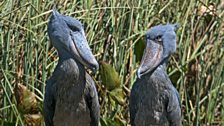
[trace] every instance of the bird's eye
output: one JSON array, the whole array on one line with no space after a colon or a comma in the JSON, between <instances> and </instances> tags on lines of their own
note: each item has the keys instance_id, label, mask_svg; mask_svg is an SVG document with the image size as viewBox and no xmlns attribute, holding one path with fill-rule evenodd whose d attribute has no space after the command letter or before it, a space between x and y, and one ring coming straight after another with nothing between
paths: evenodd
<instances>
[{"instance_id":1,"label":"bird's eye","mask_svg":"<svg viewBox=\"0 0 224 126\"><path fill-rule=\"evenodd\" d=\"M158 43L162 42L162 36L158 36L155 38L156 42L160 42Z\"/></svg>"},{"instance_id":2,"label":"bird's eye","mask_svg":"<svg viewBox=\"0 0 224 126\"><path fill-rule=\"evenodd\" d=\"M80 31L78 27L72 25L68 25L68 26L73 32L78 31Z\"/></svg>"}]
</instances>

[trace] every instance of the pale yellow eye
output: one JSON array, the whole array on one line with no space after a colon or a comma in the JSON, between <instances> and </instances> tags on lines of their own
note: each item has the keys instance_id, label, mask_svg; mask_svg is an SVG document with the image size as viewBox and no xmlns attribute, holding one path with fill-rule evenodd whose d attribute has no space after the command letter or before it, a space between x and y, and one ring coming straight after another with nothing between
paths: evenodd
<instances>
[{"instance_id":1,"label":"pale yellow eye","mask_svg":"<svg viewBox=\"0 0 224 126\"><path fill-rule=\"evenodd\" d=\"M159 42L162 42L162 38L160 38L156 40Z\"/></svg>"},{"instance_id":2,"label":"pale yellow eye","mask_svg":"<svg viewBox=\"0 0 224 126\"><path fill-rule=\"evenodd\" d=\"M155 39L155 41L161 43L162 41L162 36L157 36Z\"/></svg>"}]
</instances>

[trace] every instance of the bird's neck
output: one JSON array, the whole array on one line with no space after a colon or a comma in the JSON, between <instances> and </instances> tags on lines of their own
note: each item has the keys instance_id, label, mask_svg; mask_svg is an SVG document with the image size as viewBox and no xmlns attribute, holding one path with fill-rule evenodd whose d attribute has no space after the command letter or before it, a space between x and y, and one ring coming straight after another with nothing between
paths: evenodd
<instances>
[{"instance_id":1,"label":"bird's neck","mask_svg":"<svg viewBox=\"0 0 224 126\"><path fill-rule=\"evenodd\" d=\"M71 100L74 101L80 101L82 97L79 96L83 96L86 84L86 74L84 66L73 58L62 58L62 60L59 56L59 60L52 77L56 83L56 88L57 90L56 97L60 99L62 103L63 102L67 102ZM70 96L69 98L67 97Z\"/></svg>"},{"instance_id":2,"label":"bird's neck","mask_svg":"<svg viewBox=\"0 0 224 126\"><path fill-rule=\"evenodd\" d=\"M149 78L150 77L151 79L151 76L160 74L168 76L166 71L167 61L164 61L158 65L155 69L148 73L144 75L143 74L143 78Z\"/></svg>"},{"instance_id":3,"label":"bird's neck","mask_svg":"<svg viewBox=\"0 0 224 126\"><path fill-rule=\"evenodd\" d=\"M163 70L165 73L166 71L168 61L166 60L165 60L157 67Z\"/></svg>"},{"instance_id":4,"label":"bird's neck","mask_svg":"<svg viewBox=\"0 0 224 126\"><path fill-rule=\"evenodd\" d=\"M155 72L159 72L162 73L167 74L166 69L166 63L164 64L165 63L161 64L155 69Z\"/></svg>"},{"instance_id":5,"label":"bird's neck","mask_svg":"<svg viewBox=\"0 0 224 126\"><path fill-rule=\"evenodd\" d=\"M165 87L169 86L169 82L168 84L169 78L166 71L166 66L165 64L161 64L155 68L154 71L148 73L144 75L139 79L139 77L137 81L141 81L138 83L143 83L146 87L144 88L148 88L150 90L155 90L159 92L160 88L161 89L160 87Z\"/></svg>"},{"instance_id":6,"label":"bird's neck","mask_svg":"<svg viewBox=\"0 0 224 126\"><path fill-rule=\"evenodd\" d=\"M61 57L59 54L59 60L57 65L54 71L53 76L57 76L57 80L70 80L74 82L79 81L84 79L85 75L85 70L84 66L75 59L69 56L65 57L66 56Z\"/></svg>"},{"instance_id":7,"label":"bird's neck","mask_svg":"<svg viewBox=\"0 0 224 126\"><path fill-rule=\"evenodd\" d=\"M167 68L168 58L164 58L161 63L157 66L154 72L159 72L167 75L166 68Z\"/></svg>"},{"instance_id":8,"label":"bird's neck","mask_svg":"<svg viewBox=\"0 0 224 126\"><path fill-rule=\"evenodd\" d=\"M58 64L57 66L61 68L59 69L67 73L68 75L69 73L70 72L74 72L70 74L79 74L80 71L85 71L84 67L79 61L74 58L74 56L69 53L65 50L60 50L60 52L58 52L59 58Z\"/></svg>"},{"instance_id":9,"label":"bird's neck","mask_svg":"<svg viewBox=\"0 0 224 126\"><path fill-rule=\"evenodd\" d=\"M69 59L72 59L74 57L72 55L65 50L61 49L62 50L58 51L59 60L59 64L61 61L61 63Z\"/></svg>"}]
</instances>

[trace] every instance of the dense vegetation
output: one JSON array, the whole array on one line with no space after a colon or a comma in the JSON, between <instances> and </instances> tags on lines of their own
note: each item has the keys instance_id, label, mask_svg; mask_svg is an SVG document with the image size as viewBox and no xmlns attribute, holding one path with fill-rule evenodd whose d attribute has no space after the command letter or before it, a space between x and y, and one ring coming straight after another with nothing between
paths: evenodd
<instances>
[{"instance_id":1,"label":"dense vegetation","mask_svg":"<svg viewBox=\"0 0 224 126\"><path fill-rule=\"evenodd\" d=\"M101 126L115 126L129 125L128 101L130 90L136 78L136 70L139 64L144 48L144 33L151 27L159 24L174 23L179 23L180 27L177 31L177 52L171 57L167 70L174 85L179 91L181 98L184 125L224 125L224 25L223 20L224 6L224 2L220 0L140 0L82 0L57 0L53 1L49 0L5 0L0 2L0 98L0 125L41 125L43 107L42 107L45 83L57 64L58 59L56 51L50 44L47 34L47 25L53 6L56 5L60 13L74 17L78 19L84 24L87 37L90 46L97 59L101 64L100 70L96 75L92 74L95 79L100 98L101 110Z\"/></svg>"}]
</instances>

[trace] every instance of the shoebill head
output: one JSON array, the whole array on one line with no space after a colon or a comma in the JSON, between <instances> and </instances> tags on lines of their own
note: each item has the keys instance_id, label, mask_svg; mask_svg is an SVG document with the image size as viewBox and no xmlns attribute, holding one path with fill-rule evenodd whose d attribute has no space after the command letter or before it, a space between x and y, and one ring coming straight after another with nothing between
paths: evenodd
<instances>
[{"instance_id":1,"label":"shoebill head","mask_svg":"<svg viewBox=\"0 0 224 126\"><path fill-rule=\"evenodd\" d=\"M48 34L51 42L53 46L57 49L59 56L59 58L71 57L77 60L82 64L88 68L95 72L99 67L98 63L93 55L89 46L87 42L83 26L79 21L71 17L62 15L54 9L52 13L52 15L48 24Z\"/></svg>"},{"instance_id":2,"label":"shoebill head","mask_svg":"<svg viewBox=\"0 0 224 126\"><path fill-rule=\"evenodd\" d=\"M178 27L177 24L168 24L164 25L160 25L152 27L151 29L146 32L146 45L142 59L140 65L139 69L137 71L137 75L139 79L141 76L153 71L154 70L162 63L169 58L170 55L176 51L176 35L175 31Z\"/></svg>"}]
</instances>

